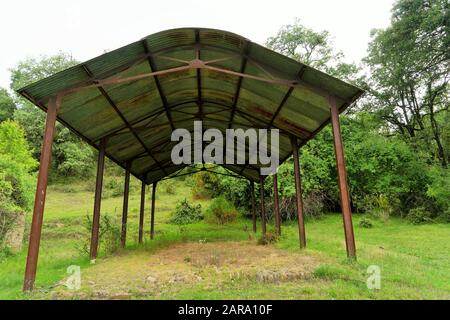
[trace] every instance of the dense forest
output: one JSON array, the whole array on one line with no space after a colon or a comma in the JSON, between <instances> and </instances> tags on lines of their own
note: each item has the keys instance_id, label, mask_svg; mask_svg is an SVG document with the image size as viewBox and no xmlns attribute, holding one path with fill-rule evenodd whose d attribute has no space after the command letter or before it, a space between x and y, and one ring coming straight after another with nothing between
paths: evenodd
<instances>
[{"instance_id":1,"label":"dense forest","mask_svg":"<svg viewBox=\"0 0 450 320\"><path fill-rule=\"evenodd\" d=\"M343 53L335 49L330 31L313 31L297 20L280 28L279 33L267 39L266 46L299 61L353 83L367 91L366 95L342 116L342 127L352 204L354 212L369 213L384 218L394 215L407 219L413 223L450 222L450 176L448 171L450 139L449 91L450 67L450 3L446 0L398 0L393 7L390 27L380 30L373 30L365 59L357 64L346 63ZM7 217L21 211L29 211L32 205L36 175L45 119L45 113L15 94L14 90L79 63L68 54L61 53L55 56L42 56L25 60L12 67L10 91L0 87L0 233L7 229ZM331 129L329 125L300 151L300 158L306 215L313 216L339 210L339 197ZM96 151L58 123L53 149L51 182L67 178L94 179L96 164ZM250 201L249 182L239 179L201 173L192 178L197 191L206 193L210 196L223 195L238 207L246 210ZM293 160L291 158L278 169L282 219L295 219ZM273 188L271 179L267 179L265 192L270 199ZM118 176L123 174L119 168L109 169L108 174Z\"/></svg>"}]
</instances>

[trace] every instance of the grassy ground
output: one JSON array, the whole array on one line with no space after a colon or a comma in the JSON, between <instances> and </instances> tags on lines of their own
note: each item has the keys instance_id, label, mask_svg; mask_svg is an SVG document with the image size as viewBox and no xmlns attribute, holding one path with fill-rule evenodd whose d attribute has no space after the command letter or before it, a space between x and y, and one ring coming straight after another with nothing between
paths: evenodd
<instances>
[{"instance_id":1,"label":"grassy ground","mask_svg":"<svg viewBox=\"0 0 450 320\"><path fill-rule=\"evenodd\" d=\"M359 215L354 217L355 233L358 251L358 262L349 262L345 257L345 246L340 215L327 215L324 219L306 221L308 250L299 251L296 224L284 224L282 238L275 245L261 246L256 244L256 236L252 234L250 221L243 219L225 226L207 224L203 222L182 227L171 225L167 221L178 200L191 197L190 189L182 183L176 183L175 194L167 194L165 184L159 185L156 202L156 240L148 240L148 216L151 192L148 191L144 245L136 245L139 203L138 185L131 192L127 248L109 256L102 255L93 266L78 250L88 236L85 226L85 216L92 212L93 194L81 187L51 186L48 191L35 293L25 296L21 292L26 254L25 250L0 262L0 299L94 298L183 299L257 298L278 299L450 299L450 225L441 224L414 226L393 218L386 223L376 221L372 229L359 228ZM72 292L61 285L66 275L66 268L71 265L80 265L82 274L82 289ZM367 267L375 264L381 269L381 290L369 290L366 285ZM102 201L102 212L120 218L122 197L107 197ZM208 200L196 200L205 207Z\"/></svg>"}]
</instances>

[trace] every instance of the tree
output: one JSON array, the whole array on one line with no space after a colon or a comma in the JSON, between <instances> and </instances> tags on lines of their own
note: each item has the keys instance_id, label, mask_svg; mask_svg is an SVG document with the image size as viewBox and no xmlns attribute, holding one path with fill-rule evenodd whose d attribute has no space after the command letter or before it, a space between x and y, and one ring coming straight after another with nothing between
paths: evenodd
<instances>
[{"instance_id":1,"label":"tree","mask_svg":"<svg viewBox=\"0 0 450 320\"><path fill-rule=\"evenodd\" d=\"M16 106L14 101L12 97L9 94L6 89L2 88L0 88L0 122L13 118L14 111L16 110Z\"/></svg>"},{"instance_id":2,"label":"tree","mask_svg":"<svg viewBox=\"0 0 450 320\"><path fill-rule=\"evenodd\" d=\"M16 90L47 77L78 64L79 62L73 59L71 55L63 52L57 54L52 56L42 56L37 59L35 58L29 58L18 63L14 68L10 69L11 73L11 89Z\"/></svg>"},{"instance_id":3,"label":"tree","mask_svg":"<svg viewBox=\"0 0 450 320\"><path fill-rule=\"evenodd\" d=\"M359 69L356 65L343 62L344 56L342 52L333 49L331 38L328 31L323 31L317 32L302 25L299 19L296 19L293 24L289 24L282 27L278 32L276 36L267 39L266 46L282 54L292 58L300 62L328 73L335 76L351 81L356 81Z\"/></svg>"},{"instance_id":4,"label":"tree","mask_svg":"<svg viewBox=\"0 0 450 320\"><path fill-rule=\"evenodd\" d=\"M67 128L57 123L55 135L52 161L56 174L64 176L71 175L85 176L91 172L93 160L93 150ZM19 63L15 68L11 69L11 89L17 89L75 65L78 63L69 55L64 53L60 53L54 56L43 56L38 59L30 58ZM35 159L39 159L43 137L43 131L45 124L45 114L39 109L27 100L17 96L18 108L14 114L14 118L25 130L27 139L32 149L33 155Z\"/></svg>"},{"instance_id":5,"label":"tree","mask_svg":"<svg viewBox=\"0 0 450 320\"><path fill-rule=\"evenodd\" d=\"M37 165L37 161L33 159L26 140L24 130L16 123L10 120L0 122L0 250L12 244L8 239L7 234L12 228L16 228L15 223L22 213L30 210L32 205L34 182L31 172Z\"/></svg>"},{"instance_id":6,"label":"tree","mask_svg":"<svg viewBox=\"0 0 450 320\"><path fill-rule=\"evenodd\" d=\"M0 154L6 157L10 160L18 163L28 172L32 171L37 165L37 161L33 158L30 151L29 146L25 138L25 133L18 123L10 120L0 123Z\"/></svg>"},{"instance_id":7,"label":"tree","mask_svg":"<svg viewBox=\"0 0 450 320\"><path fill-rule=\"evenodd\" d=\"M370 110L375 111L397 131L403 136L410 139L416 146L433 144L436 150L431 156L438 158L443 166L447 165L449 156L448 147L443 144L443 123L439 120L446 118L439 115L448 112L449 104L450 54L449 48L450 44L450 3L446 0L400 0L394 5L391 26L383 30L374 30L372 35L373 39L369 45L369 55L365 60L371 71L367 87L374 99L373 103L369 104Z\"/></svg>"},{"instance_id":8,"label":"tree","mask_svg":"<svg viewBox=\"0 0 450 320\"><path fill-rule=\"evenodd\" d=\"M37 166L37 161L33 159L24 135L23 129L15 122L9 120L0 123L0 209L1 213L10 212L17 210L27 210L31 209L34 182L31 175L31 171Z\"/></svg>"}]
</instances>

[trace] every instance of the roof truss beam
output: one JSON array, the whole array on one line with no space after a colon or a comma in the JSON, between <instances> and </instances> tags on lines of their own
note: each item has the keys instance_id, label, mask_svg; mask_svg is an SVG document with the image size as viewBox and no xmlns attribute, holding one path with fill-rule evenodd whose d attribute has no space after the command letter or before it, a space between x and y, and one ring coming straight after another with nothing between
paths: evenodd
<instances>
[{"instance_id":1,"label":"roof truss beam","mask_svg":"<svg viewBox=\"0 0 450 320\"><path fill-rule=\"evenodd\" d=\"M163 172L165 172L163 168L161 166L156 158L154 158L150 151L142 140L131 125L129 123L121 112L105 90L102 86L99 86L98 89L109 104L114 110L118 116L119 116L126 126L132 133L136 139L141 145L144 149L153 159L161 168ZM89 77L93 77L93 73L89 70L87 66L83 65L83 67L85 71L88 75Z\"/></svg>"},{"instance_id":2,"label":"roof truss beam","mask_svg":"<svg viewBox=\"0 0 450 320\"><path fill-rule=\"evenodd\" d=\"M243 77L239 76L238 82L236 88L235 94L233 100L233 102L228 128L231 128L235 112L237 106L237 102L240 94ZM250 43L246 42L244 53L242 57L241 65L240 69L240 73L244 74L247 63L248 53L249 44Z\"/></svg>"},{"instance_id":3,"label":"roof truss beam","mask_svg":"<svg viewBox=\"0 0 450 320\"><path fill-rule=\"evenodd\" d=\"M324 89L312 86L299 79L293 80L277 78L273 78L273 79L234 71L229 69L213 66L206 62L195 58L186 65L167 69L155 71L154 66L150 65L152 72L140 74L139 75L122 78L113 77L105 79L95 80L95 84L86 85L72 88L62 91L61 94L66 94L96 87L100 87L106 85L135 81L150 77L158 79L158 76L182 72L187 70L200 69L205 69L216 72L263 82L271 84L304 89L311 91L327 99L331 96L335 96L332 93ZM337 96L335 97L347 103L352 103L348 99ZM162 93L163 104L165 104L169 113L167 101ZM159 80L156 79L157 87L162 92ZM149 61L152 62L152 59L149 55Z\"/></svg>"},{"instance_id":4,"label":"roof truss beam","mask_svg":"<svg viewBox=\"0 0 450 320\"><path fill-rule=\"evenodd\" d=\"M162 102L166 113L166 115L170 123L172 130L175 130L175 127L173 123L171 114L168 105L167 99L164 94L162 90L160 82L158 76L155 71L156 71L155 63L151 54L149 54L149 49L146 42L145 38L142 42L144 49L145 52L147 56L147 60L151 71L153 71L150 73L154 73L153 78Z\"/></svg>"}]
</instances>

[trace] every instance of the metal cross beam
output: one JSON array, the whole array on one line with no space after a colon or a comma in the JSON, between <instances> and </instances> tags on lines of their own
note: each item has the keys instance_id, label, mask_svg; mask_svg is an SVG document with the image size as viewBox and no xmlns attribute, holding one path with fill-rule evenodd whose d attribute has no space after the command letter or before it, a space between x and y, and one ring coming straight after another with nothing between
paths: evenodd
<instances>
[{"instance_id":1,"label":"metal cross beam","mask_svg":"<svg viewBox=\"0 0 450 320\"><path fill-rule=\"evenodd\" d=\"M172 118L171 114L169 109L167 100L162 90L160 82L157 74L153 74L153 78L162 102L166 112L166 115L171 125L172 130L175 130L175 126L173 125ZM149 49L147 45L147 43L144 38L142 41L145 53L147 54L147 58L150 69L153 73L155 73L156 69L154 61L152 55L149 54Z\"/></svg>"},{"instance_id":2,"label":"metal cross beam","mask_svg":"<svg viewBox=\"0 0 450 320\"><path fill-rule=\"evenodd\" d=\"M236 87L235 96L234 94L232 109L228 126L228 128L231 128L235 112L237 105L237 101L238 101L241 89L243 78L244 77L240 76ZM247 60L249 44L247 41L245 47L244 51L244 55L242 56L242 60L240 69L240 73L244 74L247 63Z\"/></svg>"},{"instance_id":3,"label":"metal cross beam","mask_svg":"<svg viewBox=\"0 0 450 320\"><path fill-rule=\"evenodd\" d=\"M155 162L159 164L158 160L153 156L148 148L139 136L134 129L128 122L116 105L102 86L97 87L101 93L124 123L128 129L132 132L136 139L141 145L144 149ZM93 73L89 70L87 66L83 65L83 68L88 75L88 76L93 77ZM165 173L164 169L160 168L164 171Z\"/></svg>"}]
</instances>

